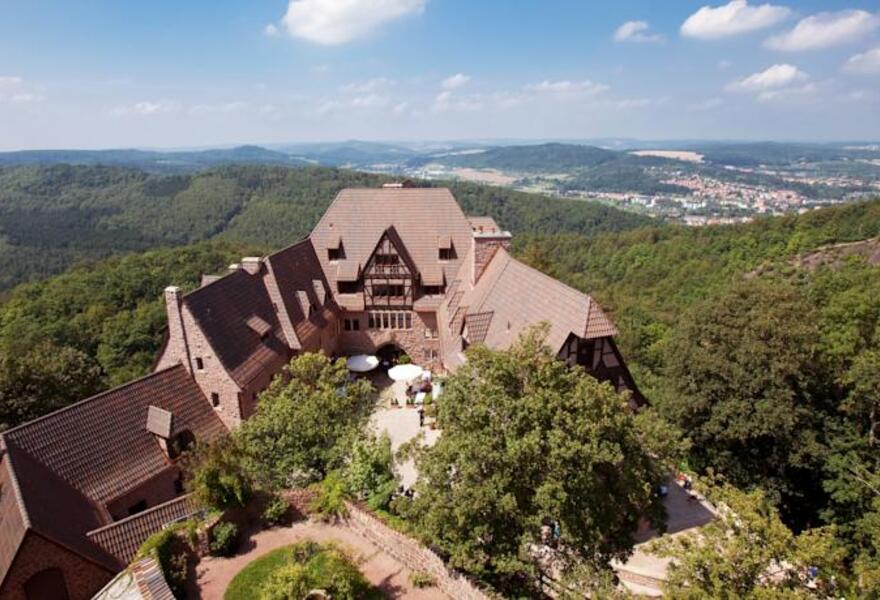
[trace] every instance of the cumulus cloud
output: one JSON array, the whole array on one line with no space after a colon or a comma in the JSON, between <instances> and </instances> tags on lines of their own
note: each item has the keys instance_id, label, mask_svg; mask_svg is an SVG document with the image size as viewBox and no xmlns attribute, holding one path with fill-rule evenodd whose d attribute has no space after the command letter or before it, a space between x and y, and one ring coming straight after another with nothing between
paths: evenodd
<instances>
[{"instance_id":1,"label":"cumulus cloud","mask_svg":"<svg viewBox=\"0 0 880 600\"><path fill-rule=\"evenodd\" d=\"M815 83L810 82L804 85L767 90L762 92L757 95L758 102L768 102L793 99L798 98L810 97L815 95L819 88Z\"/></svg>"},{"instance_id":2,"label":"cumulus cloud","mask_svg":"<svg viewBox=\"0 0 880 600\"><path fill-rule=\"evenodd\" d=\"M275 24L271 23L265 26L263 32L265 36L272 37L277 37L280 32L278 28Z\"/></svg>"},{"instance_id":3,"label":"cumulus cloud","mask_svg":"<svg viewBox=\"0 0 880 600\"><path fill-rule=\"evenodd\" d=\"M848 10L832 13L821 13L804 18L791 30L785 33L771 37L765 42L765 46L775 50L792 52L824 48L859 40L880 26L880 17L862 10Z\"/></svg>"},{"instance_id":4,"label":"cumulus cloud","mask_svg":"<svg viewBox=\"0 0 880 600\"><path fill-rule=\"evenodd\" d=\"M650 27L648 23L644 21L635 20L633 21L628 21L618 27L613 36L615 41L622 42L626 41L648 43L664 41L661 34L650 33Z\"/></svg>"},{"instance_id":5,"label":"cumulus cloud","mask_svg":"<svg viewBox=\"0 0 880 600\"><path fill-rule=\"evenodd\" d=\"M776 24L788 17L791 11L787 7L768 4L750 6L747 0L733 0L727 4L716 7L704 6L688 17L682 25L680 31L683 36L701 39L714 39L728 37L746 33L766 28Z\"/></svg>"},{"instance_id":6,"label":"cumulus cloud","mask_svg":"<svg viewBox=\"0 0 880 600\"><path fill-rule=\"evenodd\" d=\"M437 95L430 109L435 112L446 112L450 111L467 112L476 111L483 108L483 104L477 97L458 97L450 90L444 90Z\"/></svg>"},{"instance_id":7,"label":"cumulus cloud","mask_svg":"<svg viewBox=\"0 0 880 600\"><path fill-rule=\"evenodd\" d=\"M453 90L464 86L470 81L470 77L460 72L445 79L441 83L441 87L445 90Z\"/></svg>"},{"instance_id":8,"label":"cumulus cloud","mask_svg":"<svg viewBox=\"0 0 880 600\"><path fill-rule=\"evenodd\" d=\"M605 92L609 90L609 86L589 80L579 81L564 80L556 81L545 80L539 83L527 85L526 90L539 93L570 94L597 95Z\"/></svg>"},{"instance_id":9,"label":"cumulus cloud","mask_svg":"<svg viewBox=\"0 0 880 600\"><path fill-rule=\"evenodd\" d=\"M743 79L731 83L725 88L729 91L742 92L762 92L786 87L807 80L808 75L793 65L787 64L776 64L763 71L751 75Z\"/></svg>"},{"instance_id":10,"label":"cumulus cloud","mask_svg":"<svg viewBox=\"0 0 880 600\"><path fill-rule=\"evenodd\" d=\"M860 74L880 74L880 45L863 53L854 55L848 59L844 65L844 70L851 73Z\"/></svg>"},{"instance_id":11,"label":"cumulus cloud","mask_svg":"<svg viewBox=\"0 0 880 600\"><path fill-rule=\"evenodd\" d=\"M287 11L281 20L281 24L291 36L324 45L339 45L364 37L385 24L423 11L427 0L290 0Z\"/></svg>"}]
</instances>

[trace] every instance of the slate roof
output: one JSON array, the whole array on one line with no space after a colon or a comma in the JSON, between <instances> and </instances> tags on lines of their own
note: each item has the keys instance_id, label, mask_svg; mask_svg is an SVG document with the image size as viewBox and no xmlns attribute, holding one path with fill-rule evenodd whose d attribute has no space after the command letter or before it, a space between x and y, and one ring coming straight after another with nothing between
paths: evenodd
<instances>
[{"instance_id":1,"label":"slate roof","mask_svg":"<svg viewBox=\"0 0 880 600\"><path fill-rule=\"evenodd\" d=\"M252 275L243 270L237 270L208 285L197 289L184 296L183 301L204 333L225 369L240 386L244 387L267 369L272 369L287 362L288 347L273 305L261 274ZM269 325L272 330L262 335L250 327L248 323L256 323L255 317Z\"/></svg>"},{"instance_id":2,"label":"slate roof","mask_svg":"<svg viewBox=\"0 0 880 600\"><path fill-rule=\"evenodd\" d=\"M448 189L442 188L382 188L378 189L347 189L340 192L311 233L310 238L333 291L338 291L337 280L350 280L357 266L366 264L382 235L393 226L419 273L431 271L431 280L439 279L438 272L431 266L439 264L439 241L447 236L455 248L458 258L445 264L451 265L453 273L457 271L472 239L471 225ZM346 260L330 263L327 253L339 237L345 250Z\"/></svg>"},{"instance_id":3,"label":"slate roof","mask_svg":"<svg viewBox=\"0 0 880 600\"><path fill-rule=\"evenodd\" d=\"M490 347L500 349L506 348L528 327L546 321L550 326L547 343L555 352L560 349L570 333L586 339L617 335L616 329L596 302L589 296L516 260L503 248L497 251L475 286L470 286L468 262L471 258L469 253L447 304L454 335L461 333L454 328L467 324L471 343L483 342Z\"/></svg>"}]
</instances>

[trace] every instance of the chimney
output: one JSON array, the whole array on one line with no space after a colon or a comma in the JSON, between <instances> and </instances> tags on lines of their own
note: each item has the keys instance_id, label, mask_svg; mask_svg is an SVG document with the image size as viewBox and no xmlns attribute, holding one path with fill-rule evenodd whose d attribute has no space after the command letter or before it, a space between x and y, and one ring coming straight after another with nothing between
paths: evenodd
<instances>
[{"instance_id":1,"label":"chimney","mask_svg":"<svg viewBox=\"0 0 880 600\"><path fill-rule=\"evenodd\" d=\"M165 298L168 327L168 347L174 354L175 358L183 363L189 372L192 370L186 334L182 316L182 301L180 288L175 286L170 286L165 289L164 294Z\"/></svg>"},{"instance_id":2,"label":"chimney","mask_svg":"<svg viewBox=\"0 0 880 600\"><path fill-rule=\"evenodd\" d=\"M229 265L227 269L228 273L234 273L242 269L241 264L237 263L233 263Z\"/></svg>"},{"instance_id":3,"label":"chimney","mask_svg":"<svg viewBox=\"0 0 880 600\"><path fill-rule=\"evenodd\" d=\"M241 267L248 273L252 275L256 275L260 273L262 265L262 259L259 257L244 257L241 261Z\"/></svg>"},{"instance_id":4,"label":"chimney","mask_svg":"<svg viewBox=\"0 0 880 600\"><path fill-rule=\"evenodd\" d=\"M170 457L169 439L171 439L173 428L173 416L171 412L155 406L151 405L148 408L146 430L150 433L154 435L160 447L166 455Z\"/></svg>"},{"instance_id":5,"label":"chimney","mask_svg":"<svg viewBox=\"0 0 880 600\"><path fill-rule=\"evenodd\" d=\"M481 276L499 248L503 248L509 251L512 236L509 232L493 230L491 231L474 232L472 242L472 261L471 284L474 285L478 282Z\"/></svg>"}]
</instances>

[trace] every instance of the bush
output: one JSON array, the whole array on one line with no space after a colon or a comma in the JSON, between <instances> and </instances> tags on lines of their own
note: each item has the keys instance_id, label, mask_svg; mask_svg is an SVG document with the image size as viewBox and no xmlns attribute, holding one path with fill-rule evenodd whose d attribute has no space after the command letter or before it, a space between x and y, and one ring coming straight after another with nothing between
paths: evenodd
<instances>
[{"instance_id":1,"label":"bush","mask_svg":"<svg viewBox=\"0 0 880 600\"><path fill-rule=\"evenodd\" d=\"M187 547L183 539L178 532L188 528L189 524L195 522L189 521L174 525L155 533L145 540L135 555L135 560L150 557L154 557L175 598L186 598L186 583L188 571L188 553L191 549Z\"/></svg>"},{"instance_id":2,"label":"bush","mask_svg":"<svg viewBox=\"0 0 880 600\"><path fill-rule=\"evenodd\" d=\"M410 356L406 354L403 354L399 356L398 360L398 364L404 365L407 364L411 364L412 360Z\"/></svg>"},{"instance_id":3,"label":"bush","mask_svg":"<svg viewBox=\"0 0 880 600\"><path fill-rule=\"evenodd\" d=\"M337 471L328 474L324 480L314 485L309 488L316 492L316 496L309 504L309 510L317 515L323 521L335 521L347 515L347 510L345 504L349 494L345 481Z\"/></svg>"},{"instance_id":4,"label":"bush","mask_svg":"<svg viewBox=\"0 0 880 600\"><path fill-rule=\"evenodd\" d=\"M358 499L364 501L374 510L387 508L398 485L393 472L393 454L391 448L390 438L386 434L378 438L370 437L363 437L357 440L351 450L351 456L345 467L344 475L346 487L351 494Z\"/></svg>"},{"instance_id":5,"label":"bush","mask_svg":"<svg viewBox=\"0 0 880 600\"><path fill-rule=\"evenodd\" d=\"M279 495L273 495L270 499L262 513L262 518L266 525L270 527L284 524L286 522L290 512L290 505L288 501Z\"/></svg>"},{"instance_id":6,"label":"bush","mask_svg":"<svg viewBox=\"0 0 880 600\"><path fill-rule=\"evenodd\" d=\"M204 507L221 511L233 508L240 508L246 505L252 494L251 483L241 465L239 448L231 436L225 436L207 445L198 446L187 465L190 476L188 487L192 492L197 503Z\"/></svg>"},{"instance_id":7,"label":"bush","mask_svg":"<svg viewBox=\"0 0 880 600\"><path fill-rule=\"evenodd\" d=\"M373 589L349 557L342 551L331 546L320 548L319 552L313 553L303 562L294 561L281 567L270 575L260 590L259 600L281 600L306 598L311 591L322 590L328 597L337 600L362 600L373 595ZM294 551L291 556L300 554Z\"/></svg>"},{"instance_id":8,"label":"bush","mask_svg":"<svg viewBox=\"0 0 880 600\"><path fill-rule=\"evenodd\" d=\"M238 528L234 523L228 522L219 522L213 529L211 533L210 552L216 556L231 556L234 552L237 546Z\"/></svg>"},{"instance_id":9,"label":"bush","mask_svg":"<svg viewBox=\"0 0 880 600\"><path fill-rule=\"evenodd\" d=\"M423 571L415 571L410 574L410 581L415 588L424 588L436 586L436 579L431 575Z\"/></svg>"}]
</instances>

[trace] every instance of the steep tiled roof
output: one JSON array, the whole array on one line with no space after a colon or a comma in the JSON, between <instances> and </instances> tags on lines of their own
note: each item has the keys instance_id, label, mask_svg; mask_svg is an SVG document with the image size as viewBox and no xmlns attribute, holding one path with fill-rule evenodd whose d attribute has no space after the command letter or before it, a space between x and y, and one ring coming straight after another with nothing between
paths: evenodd
<instances>
[{"instance_id":1,"label":"steep tiled roof","mask_svg":"<svg viewBox=\"0 0 880 600\"><path fill-rule=\"evenodd\" d=\"M383 234L390 228L394 228L419 273L439 263L439 243L442 238L449 237L458 257L450 263L455 273L471 243L472 233L470 223L447 188L383 188L379 189L348 189L341 191L314 229L310 237L335 294L337 278L350 278L355 266L365 264ZM337 264L329 261L327 252L340 236L347 258Z\"/></svg>"},{"instance_id":2,"label":"steep tiled roof","mask_svg":"<svg viewBox=\"0 0 880 600\"><path fill-rule=\"evenodd\" d=\"M152 405L169 411L173 416L174 434L189 429L198 440L212 437L222 432L224 427L197 386L182 365L177 365L85 400L5 432L2 436L8 447L17 447L96 503L106 503L138 484L147 481L168 468L167 458L154 437L146 428L148 407Z\"/></svg>"},{"instance_id":3,"label":"steep tiled roof","mask_svg":"<svg viewBox=\"0 0 880 600\"><path fill-rule=\"evenodd\" d=\"M282 330L261 275L252 275L243 270L238 270L206 286L197 289L183 297L184 301L225 368L237 383L243 387L259 375L286 362L288 350ZM271 333L261 336L247 324L254 316L271 327Z\"/></svg>"},{"instance_id":4,"label":"steep tiled roof","mask_svg":"<svg viewBox=\"0 0 880 600\"><path fill-rule=\"evenodd\" d=\"M272 275L277 283L283 308L289 316L296 335L300 341L307 339L316 331L327 325L327 319L335 308L332 303L327 301L330 289L311 241L306 239L266 257L266 261L269 265ZM309 318L308 312L304 312L300 304L297 292L303 292L310 302L319 308L318 312ZM323 287L323 301L318 287Z\"/></svg>"},{"instance_id":5,"label":"steep tiled roof","mask_svg":"<svg viewBox=\"0 0 880 600\"><path fill-rule=\"evenodd\" d=\"M616 335L616 330L597 303L590 297L512 258L506 250L500 249L492 259L475 286L470 286L467 272L468 266L464 265L457 279L467 291L459 298L457 289L448 304L458 304L458 310L453 312L453 318L457 323L462 310L466 310L465 322L470 323L473 319L479 336L487 346L494 348L506 348L528 327L546 321L550 326L547 342L555 352L559 350L570 333L586 339ZM485 313L493 313L487 324Z\"/></svg>"},{"instance_id":6,"label":"steep tiled roof","mask_svg":"<svg viewBox=\"0 0 880 600\"><path fill-rule=\"evenodd\" d=\"M123 564L130 563L139 548L147 538L167 524L184 519L195 513L196 509L189 496L181 496L140 513L88 532L87 537Z\"/></svg>"}]
</instances>

